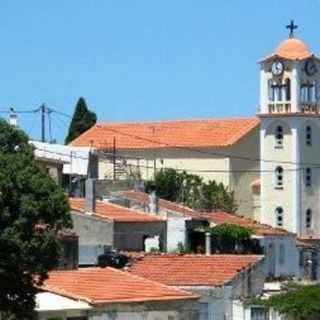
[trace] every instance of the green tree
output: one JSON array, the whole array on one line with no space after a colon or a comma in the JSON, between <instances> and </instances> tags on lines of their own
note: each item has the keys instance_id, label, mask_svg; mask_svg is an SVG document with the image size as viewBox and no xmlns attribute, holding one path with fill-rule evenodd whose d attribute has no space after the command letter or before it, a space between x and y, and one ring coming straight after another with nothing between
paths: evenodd
<instances>
[{"instance_id":1,"label":"green tree","mask_svg":"<svg viewBox=\"0 0 320 320\"><path fill-rule=\"evenodd\" d=\"M28 137L21 131L10 126L4 121L0 119L0 311L3 319L33 319L34 299L37 285L46 277L48 271L57 265L59 254L59 247L56 237L58 232L64 228L71 227L71 219L69 213L68 200L63 192L47 174L34 161L32 146L28 142Z\"/></svg>"},{"instance_id":2,"label":"green tree","mask_svg":"<svg viewBox=\"0 0 320 320\"><path fill-rule=\"evenodd\" d=\"M320 285L308 285L304 286L295 284L290 286L288 291L282 294L273 296L267 300L261 300L260 298L260 303L266 305L275 309L281 314L286 316L286 319L295 320L316 320L320 319Z\"/></svg>"},{"instance_id":3,"label":"green tree","mask_svg":"<svg viewBox=\"0 0 320 320\"><path fill-rule=\"evenodd\" d=\"M169 168L171 169L162 169L158 171L153 182L150 183L154 184L159 197L172 201L182 203L191 208L206 211L223 210L231 213L236 211L237 207L233 192L231 192L221 183L217 183L214 181L204 182L202 178L197 175L189 174L184 171L182 172Z\"/></svg>"},{"instance_id":4,"label":"green tree","mask_svg":"<svg viewBox=\"0 0 320 320\"><path fill-rule=\"evenodd\" d=\"M70 143L70 142L95 125L97 119L96 114L88 109L85 99L82 97L80 97L76 105L74 114L72 119L70 125L67 137L66 136L65 142L66 144Z\"/></svg>"},{"instance_id":5,"label":"green tree","mask_svg":"<svg viewBox=\"0 0 320 320\"><path fill-rule=\"evenodd\" d=\"M250 228L234 224L225 223L213 227L207 228L206 232L210 232L211 236L212 244L212 251L220 253L229 253L262 254L262 249L258 243L256 239L251 238L254 232L254 230Z\"/></svg>"}]
</instances>

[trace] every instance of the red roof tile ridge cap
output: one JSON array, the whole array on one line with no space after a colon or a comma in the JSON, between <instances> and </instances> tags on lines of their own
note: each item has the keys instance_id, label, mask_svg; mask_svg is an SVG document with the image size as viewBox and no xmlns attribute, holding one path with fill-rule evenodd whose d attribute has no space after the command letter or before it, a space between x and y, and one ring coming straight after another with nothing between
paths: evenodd
<instances>
[{"instance_id":1,"label":"red roof tile ridge cap","mask_svg":"<svg viewBox=\"0 0 320 320\"><path fill-rule=\"evenodd\" d=\"M210 118L203 118L183 119L179 119L157 120L152 120L148 121L148 120L135 121L129 122L131 121L119 122L100 122L85 132L84 134L91 129L95 127L111 126L132 125L147 125L169 123L176 123L197 122L205 122L226 121L236 121L240 120L247 121L252 121L254 120L258 122L256 123L260 123L260 121L258 117L254 116L242 117L232 116L232 117Z\"/></svg>"},{"instance_id":2,"label":"red roof tile ridge cap","mask_svg":"<svg viewBox=\"0 0 320 320\"><path fill-rule=\"evenodd\" d=\"M255 258L258 260L264 257L264 255L254 254L214 254L208 255L204 254L192 253L188 254L170 253L155 253L157 254L151 253L146 253L142 258L141 256L142 260L150 258L156 258L177 257L194 257L192 258L198 257L202 257L206 259L217 258L221 257L230 258L237 258L242 257L251 258Z\"/></svg>"}]
</instances>

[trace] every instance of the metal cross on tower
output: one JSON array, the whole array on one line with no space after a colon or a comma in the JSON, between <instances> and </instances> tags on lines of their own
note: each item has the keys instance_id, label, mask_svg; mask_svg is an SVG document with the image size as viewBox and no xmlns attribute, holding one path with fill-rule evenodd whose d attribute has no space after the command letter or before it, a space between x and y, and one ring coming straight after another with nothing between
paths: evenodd
<instances>
[{"instance_id":1,"label":"metal cross on tower","mask_svg":"<svg viewBox=\"0 0 320 320\"><path fill-rule=\"evenodd\" d=\"M289 25L286 26L286 28L290 30L289 37L292 38L294 37L294 30L298 28L298 26L294 24L294 20L291 20Z\"/></svg>"}]
</instances>

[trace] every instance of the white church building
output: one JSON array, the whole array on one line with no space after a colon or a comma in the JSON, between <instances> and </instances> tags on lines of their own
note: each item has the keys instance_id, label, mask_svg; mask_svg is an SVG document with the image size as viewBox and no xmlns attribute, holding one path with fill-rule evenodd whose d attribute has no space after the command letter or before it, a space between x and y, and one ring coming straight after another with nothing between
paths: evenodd
<instances>
[{"instance_id":1,"label":"white church building","mask_svg":"<svg viewBox=\"0 0 320 320\"><path fill-rule=\"evenodd\" d=\"M99 159L99 178L126 178L127 173L150 180L156 171L162 168L170 167L201 175L206 180L215 180L224 184L234 191L239 206L238 213L275 227L281 227L303 238L315 238L320 237L320 58L313 54L304 42L294 37L293 31L295 26L291 24L289 37L280 43L273 53L259 61L260 67L260 107L257 115L247 119L240 118L126 123L99 123L70 143L75 146L93 146L103 155ZM122 165L120 176L114 175Z\"/></svg>"}]
</instances>

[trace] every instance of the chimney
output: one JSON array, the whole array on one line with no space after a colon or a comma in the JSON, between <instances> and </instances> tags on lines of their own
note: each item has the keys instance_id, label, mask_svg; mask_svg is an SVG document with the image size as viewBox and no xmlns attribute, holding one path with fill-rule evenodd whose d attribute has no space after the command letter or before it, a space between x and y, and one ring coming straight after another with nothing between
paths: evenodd
<instances>
[{"instance_id":1,"label":"chimney","mask_svg":"<svg viewBox=\"0 0 320 320\"><path fill-rule=\"evenodd\" d=\"M205 254L208 256L212 255L211 254L211 236L210 232L206 232L205 235Z\"/></svg>"},{"instance_id":2,"label":"chimney","mask_svg":"<svg viewBox=\"0 0 320 320\"><path fill-rule=\"evenodd\" d=\"M9 124L12 126L17 127L17 123L18 121L17 114L14 110L13 108L10 108L9 120Z\"/></svg>"},{"instance_id":3,"label":"chimney","mask_svg":"<svg viewBox=\"0 0 320 320\"><path fill-rule=\"evenodd\" d=\"M90 213L91 213L95 212L96 206L96 179L90 178L89 177L86 181L85 188L85 212Z\"/></svg>"},{"instance_id":4,"label":"chimney","mask_svg":"<svg viewBox=\"0 0 320 320\"><path fill-rule=\"evenodd\" d=\"M148 206L149 212L154 214L158 214L158 198L156 194L155 186L151 186L151 192L148 197Z\"/></svg>"}]
</instances>

